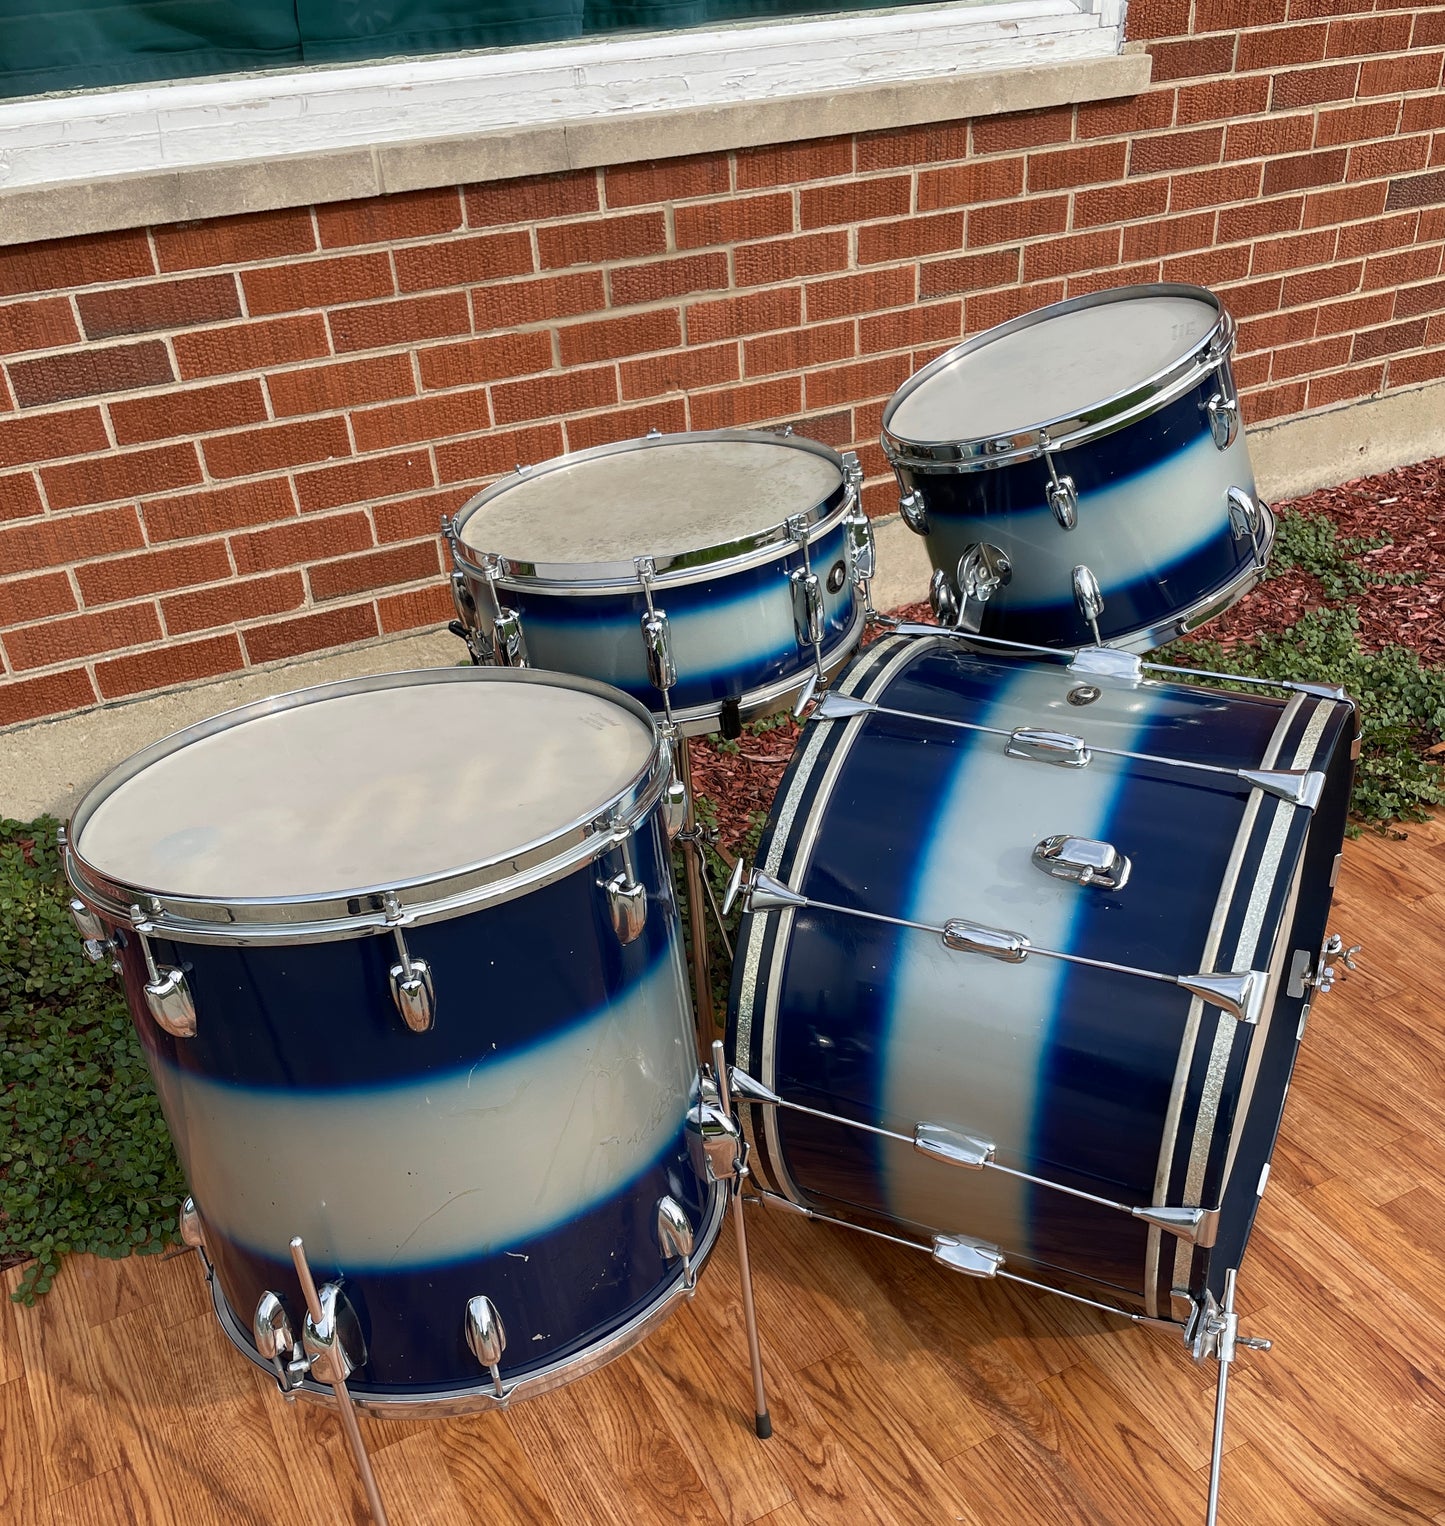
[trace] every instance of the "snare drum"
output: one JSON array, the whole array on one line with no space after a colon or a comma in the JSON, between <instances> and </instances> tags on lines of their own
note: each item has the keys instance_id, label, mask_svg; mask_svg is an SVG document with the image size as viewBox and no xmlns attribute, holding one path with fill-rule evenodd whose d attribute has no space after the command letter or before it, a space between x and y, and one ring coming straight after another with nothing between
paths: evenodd
<instances>
[{"instance_id":1,"label":"snare drum","mask_svg":"<svg viewBox=\"0 0 1445 1526\"><path fill-rule=\"evenodd\" d=\"M717 1232L724 1201L690 1166L684 1113L700 1089L662 814L672 771L668 745L643 706L584 678L461 668L353 679L248 705L156 742L87 794L70 824L66 867L89 954L116 963L196 1205L182 1226L208 1259L216 1309L231 1341L289 1390L329 1395L299 1364L305 1308L287 1246L299 1234L317 1280L334 1289L356 1402L380 1413L457 1412L565 1382L627 1348L689 1291Z\"/></svg>"},{"instance_id":2,"label":"snare drum","mask_svg":"<svg viewBox=\"0 0 1445 1526\"><path fill-rule=\"evenodd\" d=\"M1150 284L1099 292L1045 307L971 338L932 362L900 387L883 414L883 444L900 482L902 516L926 541L934 571L929 595L943 623L1017 642L1069 647L1100 641L1138 652L1158 647L1223 610L1254 586L1264 571L1273 536L1273 516L1257 498L1230 365L1235 326L1215 296L1200 287Z\"/></svg>"},{"instance_id":3,"label":"snare drum","mask_svg":"<svg viewBox=\"0 0 1445 1526\"><path fill-rule=\"evenodd\" d=\"M812 674L830 677L859 645L865 613L859 587L872 572L872 535L859 506L857 462L813 441L754 430L652 436L568 455L523 470L470 499L446 529L455 565L453 592L474 661L581 673L618 687L694 734L715 730L721 718L744 719L786 706Z\"/></svg>"},{"instance_id":4,"label":"snare drum","mask_svg":"<svg viewBox=\"0 0 1445 1526\"><path fill-rule=\"evenodd\" d=\"M1352 781L1353 706L1316 690L1278 700L1045 662L970 655L955 637L890 637L869 648L840 679L806 733L777 797L759 855L751 906L740 931L730 1014L730 1051L745 1074L782 1099L746 1108L753 1176L767 1192L826 1217L879 1225L958 1269L986 1276L1002 1266L1061 1290L1079 1287L1128 1311L1185 1322L1240 1261L1255 1216L1317 973Z\"/></svg>"}]
</instances>

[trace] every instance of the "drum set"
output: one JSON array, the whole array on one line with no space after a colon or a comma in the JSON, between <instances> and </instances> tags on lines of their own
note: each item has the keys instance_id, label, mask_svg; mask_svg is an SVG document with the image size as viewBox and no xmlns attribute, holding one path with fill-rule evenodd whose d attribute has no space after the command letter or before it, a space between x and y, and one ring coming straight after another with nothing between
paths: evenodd
<instances>
[{"instance_id":1,"label":"drum set","mask_svg":"<svg viewBox=\"0 0 1445 1526\"><path fill-rule=\"evenodd\" d=\"M935 625L900 623L871 609L875 553L856 459L786 432L656 434L519 469L446 520L457 624L473 665L336 682L235 709L155 743L96 784L68 823L64 857L86 953L119 973L190 1185L180 1233L201 1255L222 1329L284 1392L337 1407L375 1520L386 1520L354 1411L410 1417L486 1411L572 1380L629 1348L691 1293L732 1207L759 1436L770 1432L741 1201L756 1201L918 1250L955 1273L1013 1280L1169 1331L1219 1368L1208 1518L1215 1521L1229 1367L1241 1337L1233 1297L1312 998L1336 978L1326 926L1358 749L1354 706L1340 689L1245 680L1150 662L1142 655L1236 601L1264 572L1274 521L1256 495L1229 365L1234 326L1211 293L1187 286L1110 290L1043 309L959 344L903 385L882 420L905 520L928 544ZM750 872L739 862L720 907L711 899L686 740L791 706L805 726ZM710 944L732 962L725 1039L712 1014ZM683 854L694 989L672 867ZM741 905L735 951L721 925Z\"/></svg>"}]
</instances>

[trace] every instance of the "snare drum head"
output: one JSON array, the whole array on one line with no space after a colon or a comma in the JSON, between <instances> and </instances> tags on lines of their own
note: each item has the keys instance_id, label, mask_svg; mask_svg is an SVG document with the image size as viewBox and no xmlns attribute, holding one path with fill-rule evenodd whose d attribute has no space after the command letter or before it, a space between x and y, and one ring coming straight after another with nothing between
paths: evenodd
<instances>
[{"instance_id":1,"label":"snare drum head","mask_svg":"<svg viewBox=\"0 0 1445 1526\"><path fill-rule=\"evenodd\" d=\"M562 458L489 489L460 520L460 541L477 552L498 554L519 566L620 565L631 575L633 558L648 555L663 559L736 544L782 524L789 516L814 510L839 491L843 479L837 457L825 447L787 437L739 434L658 437Z\"/></svg>"},{"instance_id":2,"label":"snare drum head","mask_svg":"<svg viewBox=\"0 0 1445 1526\"><path fill-rule=\"evenodd\" d=\"M924 445L1011 435L1060 419L1070 419L1171 369L1200 346L1219 327L1221 310L1210 298L1172 291L1156 292L1146 288L1126 288L1088 306L1047 308L968 341L903 387L885 417L885 427L893 437Z\"/></svg>"},{"instance_id":3,"label":"snare drum head","mask_svg":"<svg viewBox=\"0 0 1445 1526\"><path fill-rule=\"evenodd\" d=\"M189 728L147 750L100 784L79 810L71 833L74 850L88 866L113 882L165 895L226 901L310 898L434 880L517 852L596 815L647 770L656 744L654 727L619 695L564 679L521 681L485 670L443 670L358 680L280 697Z\"/></svg>"}]
</instances>

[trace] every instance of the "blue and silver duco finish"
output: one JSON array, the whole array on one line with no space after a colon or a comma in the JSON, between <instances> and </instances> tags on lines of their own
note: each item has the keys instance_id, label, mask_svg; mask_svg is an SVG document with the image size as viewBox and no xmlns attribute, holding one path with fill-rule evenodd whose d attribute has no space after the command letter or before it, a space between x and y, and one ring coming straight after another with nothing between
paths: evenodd
<instances>
[{"instance_id":1,"label":"blue and silver duco finish","mask_svg":"<svg viewBox=\"0 0 1445 1526\"><path fill-rule=\"evenodd\" d=\"M737 430L649 436L560 457L519 471L472 498L444 528L455 566L452 583L462 630L474 661L584 673L623 690L691 735L787 706L810 678L827 679L859 645L873 560L872 534L857 499L861 476L855 459L793 435Z\"/></svg>"},{"instance_id":2,"label":"blue and silver duco finish","mask_svg":"<svg viewBox=\"0 0 1445 1526\"><path fill-rule=\"evenodd\" d=\"M628 1347L690 1289L717 1233L724 1199L692 1166L684 1115L701 1090L669 868L671 748L643 706L586 678L462 668L358 678L252 704L181 731L138 754L88 793L68 828L67 869L88 954L117 965L193 1195L182 1229L206 1256L217 1311L230 1338L289 1391L329 1394L308 1370L312 1333L289 1246L298 1235L345 1351L352 1399L380 1413L457 1412L563 1382Z\"/></svg>"},{"instance_id":3,"label":"blue and silver duco finish","mask_svg":"<svg viewBox=\"0 0 1445 1526\"><path fill-rule=\"evenodd\" d=\"M1139 1316L1188 1325L1238 1265L1258 1206L1310 997L1327 982L1324 930L1352 782L1353 705L1333 691L1299 689L1282 699L1157 680L1126 654L1098 650L1041 661L977 655L954 634L890 637L865 650L820 704L780 787L752 878L734 971L729 1038L757 1184L784 1203L903 1239L959 1271L1023 1278Z\"/></svg>"},{"instance_id":4,"label":"blue and silver duco finish","mask_svg":"<svg viewBox=\"0 0 1445 1526\"><path fill-rule=\"evenodd\" d=\"M902 516L925 539L934 569L929 598L941 622L992 637L1063 648L1099 641L1139 653L1159 646L1220 612L1254 585L1264 570L1274 534L1273 515L1257 498L1230 362L1235 326L1216 298L1201 287L1163 284L1117 288L1050 305L975 336L936 359L902 386L884 411L882 442L900 483Z\"/></svg>"}]
</instances>

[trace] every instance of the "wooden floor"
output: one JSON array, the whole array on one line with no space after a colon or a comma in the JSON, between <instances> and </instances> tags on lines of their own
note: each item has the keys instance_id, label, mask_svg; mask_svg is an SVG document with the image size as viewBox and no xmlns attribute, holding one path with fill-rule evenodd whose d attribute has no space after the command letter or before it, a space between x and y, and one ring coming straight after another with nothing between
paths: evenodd
<instances>
[{"instance_id":1,"label":"wooden floor","mask_svg":"<svg viewBox=\"0 0 1445 1526\"><path fill-rule=\"evenodd\" d=\"M1196 1368L1176 1341L1046 1297L946 1274L920 1255L762 1212L749 1218L775 1430L766 1444L753 1437L731 1233L705 1274L694 1302L634 1353L597 1374L503 1414L450 1422L363 1422L394 1526L585 1523L975 1523L980 1526L1203 1523L1214 1367ZM1242 1353L1234 1368L1222 1519L1239 1526L1445 1521L1445 824L1435 823L1400 843L1368 836L1348 846L1332 925L1365 946L1362 971L1316 1004L1269 1187L1239 1286L1244 1330L1275 1338L1272 1354ZM334 1418L307 1406L290 1406L227 1343L211 1315L194 1255L113 1263L76 1259L36 1308L0 1308L0 1520L5 1526L365 1522L364 1508Z\"/></svg>"}]
</instances>

